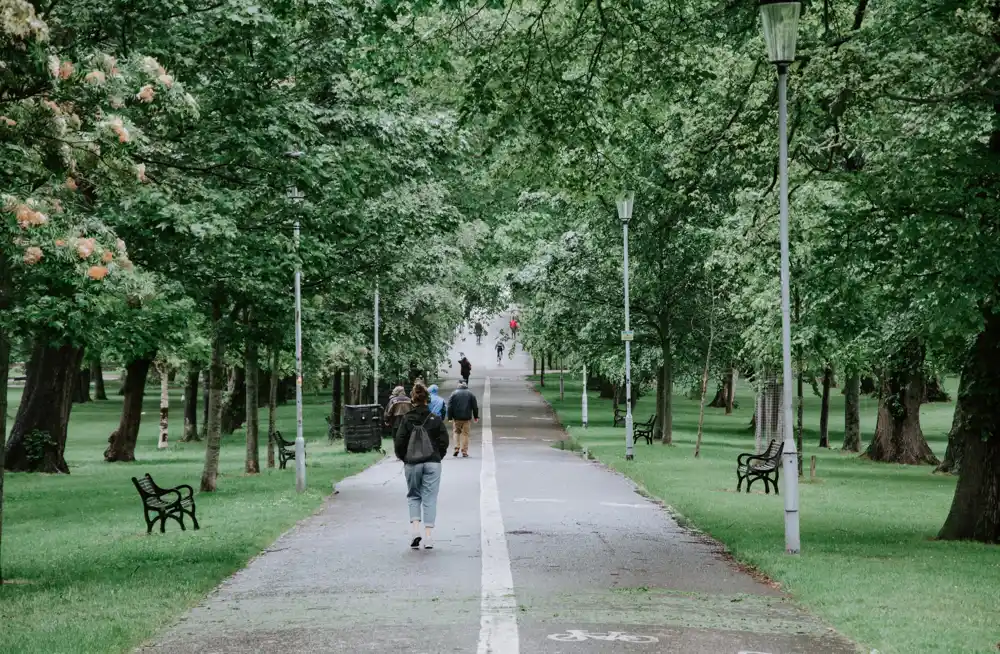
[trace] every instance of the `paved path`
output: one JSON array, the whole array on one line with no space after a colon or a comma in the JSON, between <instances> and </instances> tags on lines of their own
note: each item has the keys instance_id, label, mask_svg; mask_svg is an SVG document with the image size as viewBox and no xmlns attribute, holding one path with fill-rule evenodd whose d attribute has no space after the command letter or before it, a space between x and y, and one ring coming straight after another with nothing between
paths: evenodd
<instances>
[{"instance_id":1,"label":"paved path","mask_svg":"<svg viewBox=\"0 0 1000 654\"><path fill-rule=\"evenodd\" d=\"M316 515L288 533L143 651L200 654L257 652L551 654L629 653L633 652L849 654L856 649L771 589L725 563L715 547L679 528L666 512L637 494L627 480L575 455L550 447L562 434L545 404L522 378L531 361L519 356L497 368L489 340L477 348L472 337L462 344L474 364L473 389L490 412L474 432L470 459L447 459L443 472L436 543L434 551L410 551L402 465L392 457L337 486L340 492Z\"/></svg>"}]
</instances>

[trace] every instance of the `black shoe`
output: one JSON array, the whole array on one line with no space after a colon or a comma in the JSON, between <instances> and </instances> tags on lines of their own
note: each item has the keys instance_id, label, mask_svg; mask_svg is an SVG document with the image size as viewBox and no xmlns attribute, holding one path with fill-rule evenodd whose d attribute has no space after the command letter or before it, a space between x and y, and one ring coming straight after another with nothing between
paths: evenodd
<instances>
[{"instance_id":1,"label":"black shoe","mask_svg":"<svg viewBox=\"0 0 1000 654\"><path fill-rule=\"evenodd\" d=\"M458 457L459 453L459 451L457 450L455 450L453 455L454 457Z\"/></svg>"},{"instance_id":2,"label":"black shoe","mask_svg":"<svg viewBox=\"0 0 1000 654\"><path fill-rule=\"evenodd\" d=\"M417 536L412 539L410 547L413 549L419 549L419 548L422 538L421 536Z\"/></svg>"}]
</instances>

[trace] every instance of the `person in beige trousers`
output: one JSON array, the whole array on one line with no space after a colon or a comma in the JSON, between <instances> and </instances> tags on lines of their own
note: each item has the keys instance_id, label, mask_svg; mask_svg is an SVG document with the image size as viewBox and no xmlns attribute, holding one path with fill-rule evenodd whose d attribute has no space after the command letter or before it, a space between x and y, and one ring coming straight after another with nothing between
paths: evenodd
<instances>
[{"instance_id":1,"label":"person in beige trousers","mask_svg":"<svg viewBox=\"0 0 1000 654\"><path fill-rule=\"evenodd\" d=\"M457 457L460 452L465 459L469 456L468 452L471 422L474 421L478 424L479 418L478 402L474 394L469 390L466 382L462 379L458 384L458 389L450 395L448 402L447 414L451 419L453 424L454 444L453 456Z\"/></svg>"}]
</instances>

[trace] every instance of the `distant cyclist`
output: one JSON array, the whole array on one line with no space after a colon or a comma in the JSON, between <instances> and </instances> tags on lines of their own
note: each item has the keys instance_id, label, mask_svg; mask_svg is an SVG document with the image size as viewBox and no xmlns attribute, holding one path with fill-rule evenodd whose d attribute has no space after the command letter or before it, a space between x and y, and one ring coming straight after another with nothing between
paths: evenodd
<instances>
[{"instance_id":1,"label":"distant cyclist","mask_svg":"<svg viewBox=\"0 0 1000 654\"><path fill-rule=\"evenodd\" d=\"M498 341L496 346L497 358L497 362L500 363L502 362L502 358L505 348L503 341Z\"/></svg>"}]
</instances>

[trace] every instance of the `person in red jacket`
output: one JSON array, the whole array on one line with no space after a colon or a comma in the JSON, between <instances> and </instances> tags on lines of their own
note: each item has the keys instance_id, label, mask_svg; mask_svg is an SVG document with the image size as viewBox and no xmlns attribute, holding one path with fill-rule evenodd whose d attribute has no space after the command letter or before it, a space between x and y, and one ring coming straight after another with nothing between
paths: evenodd
<instances>
[{"instance_id":1,"label":"person in red jacket","mask_svg":"<svg viewBox=\"0 0 1000 654\"><path fill-rule=\"evenodd\" d=\"M519 329L519 324L516 318L512 317L510 321L509 325L511 332L512 337L516 339L518 327Z\"/></svg>"}]
</instances>

